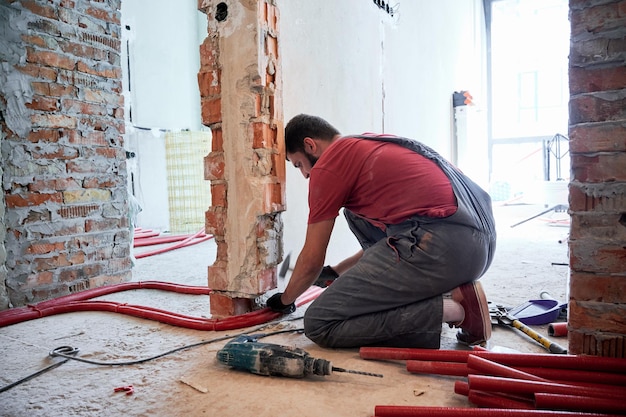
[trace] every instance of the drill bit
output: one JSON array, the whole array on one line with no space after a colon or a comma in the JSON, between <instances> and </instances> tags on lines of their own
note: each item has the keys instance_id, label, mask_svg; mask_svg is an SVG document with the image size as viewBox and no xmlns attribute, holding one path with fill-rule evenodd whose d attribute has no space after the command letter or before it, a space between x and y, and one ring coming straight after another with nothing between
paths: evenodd
<instances>
[{"instance_id":1,"label":"drill bit","mask_svg":"<svg viewBox=\"0 0 626 417\"><path fill-rule=\"evenodd\" d=\"M361 371L351 370L346 369L332 366L332 371L339 372L343 372L361 375L376 377L382 378L384 376L381 374L373 373Z\"/></svg>"}]
</instances>

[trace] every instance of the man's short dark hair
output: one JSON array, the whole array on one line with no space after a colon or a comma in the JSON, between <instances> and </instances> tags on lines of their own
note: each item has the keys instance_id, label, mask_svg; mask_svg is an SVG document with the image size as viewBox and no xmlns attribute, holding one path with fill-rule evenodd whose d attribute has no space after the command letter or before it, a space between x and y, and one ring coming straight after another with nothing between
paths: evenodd
<instances>
[{"instance_id":1,"label":"man's short dark hair","mask_svg":"<svg viewBox=\"0 0 626 417\"><path fill-rule=\"evenodd\" d=\"M341 134L338 130L325 120L319 117L305 114L299 114L291 119L285 127L285 142L286 152L292 154L299 152L305 153L304 148L304 138L309 137L316 139L326 140L331 141L335 136Z\"/></svg>"}]
</instances>

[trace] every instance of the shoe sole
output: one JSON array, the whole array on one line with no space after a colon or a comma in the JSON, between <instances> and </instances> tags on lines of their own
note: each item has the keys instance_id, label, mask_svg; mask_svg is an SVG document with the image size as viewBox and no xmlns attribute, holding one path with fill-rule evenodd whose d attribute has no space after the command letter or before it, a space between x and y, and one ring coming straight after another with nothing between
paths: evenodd
<instances>
[{"instance_id":1,"label":"shoe sole","mask_svg":"<svg viewBox=\"0 0 626 417\"><path fill-rule=\"evenodd\" d=\"M473 287L473 291L481 307L480 313L483 326L484 339L478 339L473 341L463 340L464 335L471 336L469 333L466 333L461 330L456 336L458 342L468 346L474 346L476 345L485 346L487 342L491 337L491 320L489 312L488 302L482 286L480 282L475 281L471 283ZM463 329L461 324L460 328Z\"/></svg>"}]
</instances>

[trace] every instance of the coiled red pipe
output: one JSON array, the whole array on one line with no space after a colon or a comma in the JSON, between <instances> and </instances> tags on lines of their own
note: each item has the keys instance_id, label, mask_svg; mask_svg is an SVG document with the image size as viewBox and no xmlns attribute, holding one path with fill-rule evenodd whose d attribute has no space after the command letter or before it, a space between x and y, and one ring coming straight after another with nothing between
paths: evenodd
<instances>
[{"instance_id":1,"label":"coiled red pipe","mask_svg":"<svg viewBox=\"0 0 626 417\"><path fill-rule=\"evenodd\" d=\"M467 408L443 407L394 406L379 405L375 407L375 416L378 417L474 417L538 417L536 416L548 417L619 417L611 414L591 413L582 414L578 412L535 410L525 410L493 408Z\"/></svg>"},{"instance_id":2,"label":"coiled red pipe","mask_svg":"<svg viewBox=\"0 0 626 417\"><path fill-rule=\"evenodd\" d=\"M211 291L208 287L192 286L153 281L125 283L97 288L42 302L35 305L12 309L0 312L0 327L6 326L42 317L70 312L87 311L102 311L113 312L157 321L175 326L207 331L218 331L229 330L258 325L277 318L281 315L266 308L237 316L217 319L209 319L184 315L146 306L139 306L109 301L84 301L88 299L122 291L137 289L156 289L180 293L209 295ZM296 305L300 306L312 301L322 292L322 288L313 286L296 300Z\"/></svg>"}]
</instances>

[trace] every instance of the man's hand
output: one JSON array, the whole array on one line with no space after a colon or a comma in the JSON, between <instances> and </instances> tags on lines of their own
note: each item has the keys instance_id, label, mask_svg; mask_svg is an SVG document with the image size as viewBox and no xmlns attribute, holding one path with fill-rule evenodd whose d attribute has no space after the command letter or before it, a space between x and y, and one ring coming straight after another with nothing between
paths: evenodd
<instances>
[{"instance_id":1,"label":"man's hand","mask_svg":"<svg viewBox=\"0 0 626 417\"><path fill-rule=\"evenodd\" d=\"M283 304L281 300L282 293L279 292L270 297L266 302L266 306L272 310L284 314L288 314L293 313L296 309L295 302L288 305Z\"/></svg>"},{"instance_id":2,"label":"man's hand","mask_svg":"<svg viewBox=\"0 0 626 417\"><path fill-rule=\"evenodd\" d=\"M327 265L328 266L324 266L320 274L316 280L313 285L320 286L318 287L324 288L331 285L334 280L340 276L337 273L332 267Z\"/></svg>"}]
</instances>

